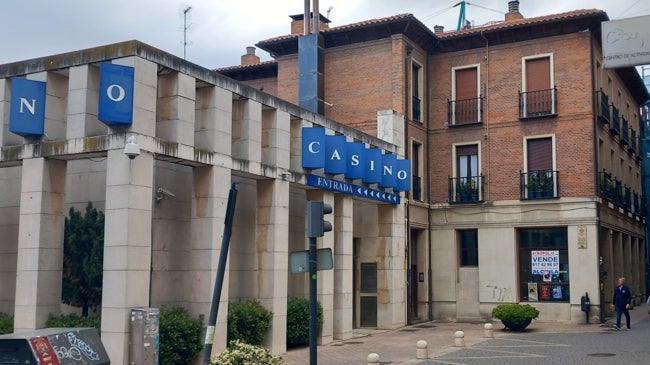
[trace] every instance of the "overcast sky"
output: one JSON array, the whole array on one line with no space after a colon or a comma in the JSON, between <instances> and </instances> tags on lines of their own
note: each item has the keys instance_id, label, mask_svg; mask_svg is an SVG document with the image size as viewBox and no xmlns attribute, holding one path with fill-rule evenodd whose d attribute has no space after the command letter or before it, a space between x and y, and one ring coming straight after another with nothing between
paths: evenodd
<instances>
[{"instance_id":1,"label":"overcast sky","mask_svg":"<svg viewBox=\"0 0 650 365\"><path fill-rule=\"evenodd\" d=\"M238 65L246 46L251 46L259 41L290 33L290 15L303 14L304 0L59 0L3 0L1 9L0 32L4 36L0 46L0 64L40 57L135 39L183 58L184 15L183 10L191 6L187 18L187 36L186 59L209 69ZM443 25L446 30L456 29L460 8L453 6L461 0L319 0L320 12L331 20L331 27L404 13L412 13L431 29L436 25ZM650 2L646 0L520 0L520 11L526 18L580 9L602 9L613 20L650 14ZM507 9L508 0L472 0L466 8L466 18L478 26L491 21L502 20ZM257 50L263 61L272 59L266 52Z\"/></svg>"}]
</instances>

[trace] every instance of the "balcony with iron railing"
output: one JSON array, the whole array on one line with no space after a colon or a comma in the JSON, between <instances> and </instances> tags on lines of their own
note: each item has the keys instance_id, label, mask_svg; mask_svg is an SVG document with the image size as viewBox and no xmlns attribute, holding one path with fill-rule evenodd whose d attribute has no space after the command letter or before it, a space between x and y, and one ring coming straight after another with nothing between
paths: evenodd
<instances>
[{"instance_id":1,"label":"balcony with iron railing","mask_svg":"<svg viewBox=\"0 0 650 365\"><path fill-rule=\"evenodd\" d=\"M601 88L601 90L596 92L597 100L597 116L600 121L606 124L610 123L610 113L609 100L608 95L604 93Z\"/></svg>"},{"instance_id":2,"label":"balcony with iron railing","mask_svg":"<svg viewBox=\"0 0 650 365\"><path fill-rule=\"evenodd\" d=\"M412 98L412 115L413 121L421 122L421 101L418 97L414 96Z\"/></svg>"},{"instance_id":3,"label":"balcony with iron railing","mask_svg":"<svg viewBox=\"0 0 650 365\"><path fill-rule=\"evenodd\" d=\"M628 153L632 154L633 153L637 153L637 147L638 139L636 133L636 131L632 129L630 129L630 142L627 149Z\"/></svg>"},{"instance_id":4,"label":"balcony with iron railing","mask_svg":"<svg viewBox=\"0 0 650 365\"><path fill-rule=\"evenodd\" d=\"M622 125L620 139L619 138L619 143L624 146L629 144L629 136L628 121L624 118L625 117L621 118Z\"/></svg>"},{"instance_id":5,"label":"balcony with iron railing","mask_svg":"<svg viewBox=\"0 0 650 365\"><path fill-rule=\"evenodd\" d=\"M524 200L533 199L538 199L559 198L559 171L549 170L533 170L535 171L521 172L520 175L520 199Z\"/></svg>"},{"instance_id":6,"label":"balcony with iron railing","mask_svg":"<svg viewBox=\"0 0 650 365\"><path fill-rule=\"evenodd\" d=\"M609 202L620 208L624 209L628 212L645 217L645 198L630 187L626 185L620 180L612 176L611 172L603 171L599 173L599 195L604 201Z\"/></svg>"},{"instance_id":7,"label":"balcony with iron railing","mask_svg":"<svg viewBox=\"0 0 650 365\"><path fill-rule=\"evenodd\" d=\"M611 110L611 121L609 129L611 134L615 135L619 135L620 131L620 121L619 110L613 105L610 106Z\"/></svg>"},{"instance_id":8,"label":"balcony with iron railing","mask_svg":"<svg viewBox=\"0 0 650 365\"><path fill-rule=\"evenodd\" d=\"M449 203L477 203L483 201L484 191L484 179L482 174L477 176L457 177L449 177Z\"/></svg>"},{"instance_id":9,"label":"balcony with iron railing","mask_svg":"<svg viewBox=\"0 0 650 365\"><path fill-rule=\"evenodd\" d=\"M552 88L552 89L523 92L519 91L519 118L522 119L537 118L557 115L557 88Z\"/></svg>"},{"instance_id":10,"label":"balcony with iron railing","mask_svg":"<svg viewBox=\"0 0 650 365\"><path fill-rule=\"evenodd\" d=\"M478 97L478 98L459 100L448 100L448 120L447 125L452 126L478 124L482 122L483 101L483 97Z\"/></svg>"}]
</instances>

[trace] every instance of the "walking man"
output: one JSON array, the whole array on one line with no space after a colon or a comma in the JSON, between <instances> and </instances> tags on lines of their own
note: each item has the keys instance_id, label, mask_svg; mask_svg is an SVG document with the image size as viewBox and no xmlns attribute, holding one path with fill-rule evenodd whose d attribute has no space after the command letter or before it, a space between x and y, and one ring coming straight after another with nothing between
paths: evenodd
<instances>
[{"instance_id":1,"label":"walking man","mask_svg":"<svg viewBox=\"0 0 650 365\"><path fill-rule=\"evenodd\" d=\"M621 325L621 314L625 314L627 329L630 329L630 320L629 309L632 298L631 293L629 289L625 284L625 277L618 278L618 284L614 290L613 301L615 307L616 315L616 320L615 329L620 331Z\"/></svg>"}]
</instances>

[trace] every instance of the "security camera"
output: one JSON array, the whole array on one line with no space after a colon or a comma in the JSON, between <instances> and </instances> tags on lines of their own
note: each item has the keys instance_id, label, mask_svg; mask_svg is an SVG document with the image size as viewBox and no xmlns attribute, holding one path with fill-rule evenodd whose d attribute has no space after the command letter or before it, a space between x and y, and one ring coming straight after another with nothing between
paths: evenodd
<instances>
[{"instance_id":1,"label":"security camera","mask_svg":"<svg viewBox=\"0 0 650 365\"><path fill-rule=\"evenodd\" d=\"M127 138L126 144L124 148L124 154L132 160L140 154L140 148L138 144L136 142L135 136L132 135Z\"/></svg>"},{"instance_id":2,"label":"security camera","mask_svg":"<svg viewBox=\"0 0 650 365\"><path fill-rule=\"evenodd\" d=\"M156 201L160 201L167 197L171 198L175 198L176 196L175 194L163 188L158 188L157 190L156 197Z\"/></svg>"}]
</instances>

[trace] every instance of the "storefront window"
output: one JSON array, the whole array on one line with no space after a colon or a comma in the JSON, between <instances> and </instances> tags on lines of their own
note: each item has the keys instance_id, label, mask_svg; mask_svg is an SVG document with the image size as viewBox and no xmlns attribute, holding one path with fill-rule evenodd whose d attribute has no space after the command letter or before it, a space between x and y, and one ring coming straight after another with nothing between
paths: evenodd
<instances>
[{"instance_id":1,"label":"storefront window","mask_svg":"<svg viewBox=\"0 0 650 365\"><path fill-rule=\"evenodd\" d=\"M567 228L552 228L548 229L519 229L520 269L520 279L521 301L567 302L570 300L569 293L569 269L567 235Z\"/></svg>"}]
</instances>

